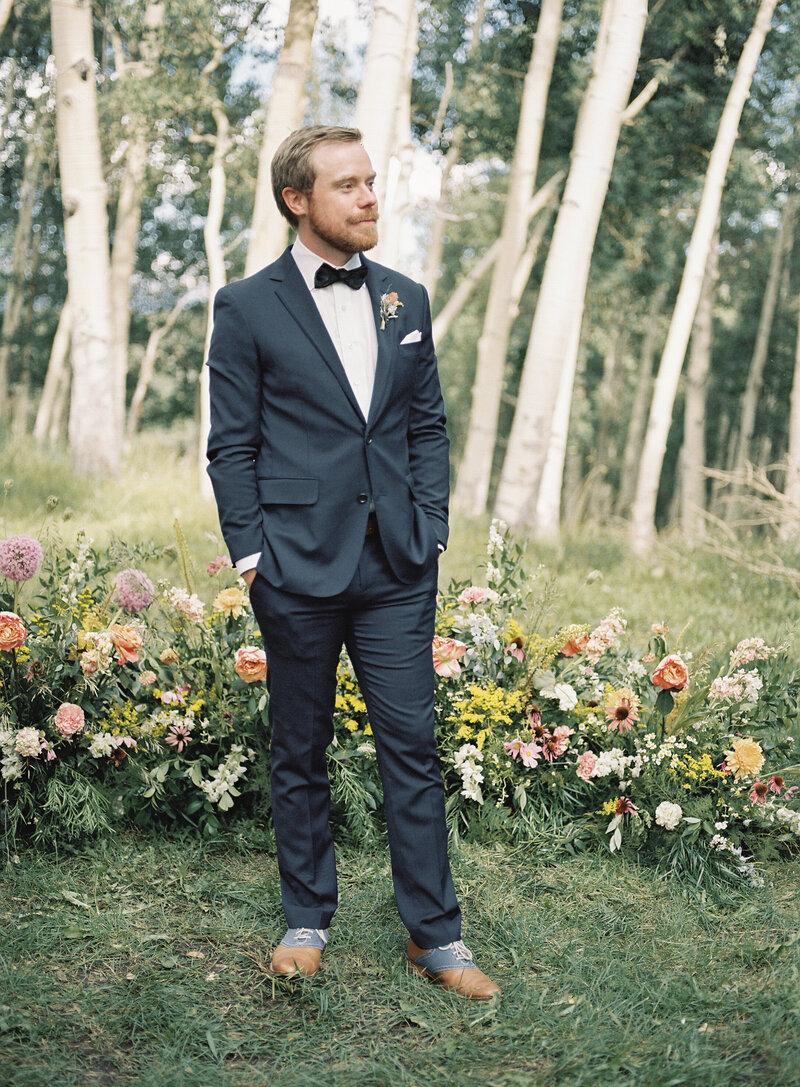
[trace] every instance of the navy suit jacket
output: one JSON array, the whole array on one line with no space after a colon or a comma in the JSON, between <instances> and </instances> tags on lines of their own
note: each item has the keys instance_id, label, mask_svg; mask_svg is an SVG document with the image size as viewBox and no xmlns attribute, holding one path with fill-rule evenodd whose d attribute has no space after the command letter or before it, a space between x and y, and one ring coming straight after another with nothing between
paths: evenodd
<instances>
[{"instance_id":1,"label":"navy suit jacket","mask_svg":"<svg viewBox=\"0 0 800 1087\"><path fill-rule=\"evenodd\" d=\"M378 350L373 395L366 420L353 394L340 359L317 308L288 248L278 260L251 277L222 288L216 296L210 351L211 426L208 445L209 471L218 505L223 535L233 560L261 551L258 570L274 587L318 597L334 596L351 582L363 547L368 513L373 503L385 555L400 582L415 582L435 560L448 535L449 446L431 329L430 308L425 288L405 276L362 257L377 327ZM403 307L380 329L380 296L395 291ZM400 341L417 330L420 338L403 345Z\"/></svg>"}]
</instances>

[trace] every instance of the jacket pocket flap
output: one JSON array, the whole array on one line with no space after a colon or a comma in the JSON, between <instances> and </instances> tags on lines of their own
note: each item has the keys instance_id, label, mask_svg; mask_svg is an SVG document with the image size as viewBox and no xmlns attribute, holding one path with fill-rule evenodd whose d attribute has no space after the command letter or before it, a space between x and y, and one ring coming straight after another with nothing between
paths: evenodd
<instances>
[{"instance_id":1,"label":"jacket pocket flap","mask_svg":"<svg viewBox=\"0 0 800 1087\"><path fill-rule=\"evenodd\" d=\"M261 504L306 505L316 503L318 496L318 480L314 478L258 478L259 499Z\"/></svg>"}]
</instances>

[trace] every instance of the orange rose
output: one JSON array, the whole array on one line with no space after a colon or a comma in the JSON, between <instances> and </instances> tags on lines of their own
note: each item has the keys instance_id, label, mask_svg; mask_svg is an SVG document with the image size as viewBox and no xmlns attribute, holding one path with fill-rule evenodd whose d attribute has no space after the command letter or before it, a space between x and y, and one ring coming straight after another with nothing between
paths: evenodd
<instances>
[{"instance_id":1,"label":"orange rose","mask_svg":"<svg viewBox=\"0 0 800 1087\"><path fill-rule=\"evenodd\" d=\"M22 645L27 635L27 631L21 619L16 613L3 611L0 615L0 650L9 651Z\"/></svg>"},{"instance_id":2,"label":"orange rose","mask_svg":"<svg viewBox=\"0 0 800 1087\"><path fill-rule=\"evenodd\" d=\"M666 690L682 690L687 684L689 679L687 666L678 654L671 654L664 658L655 669L652 678L652 683Z\"/></svg>"},{"instance_id":3,"label":"orange rose","mask_svg":"<svg viewBox=\"0 0 800 1087\"><path fill-rule=\"evenodd\" d=\"M117 652L117 659L120 664L138 662L138 653L143 645L142 637L136 629L129 625L112 624L107 632Z\"/></svg>"},{"instance_id":4,"label":"orange rose","mask_svg":"<svg viewBox=\"0 0 800 1087\"><path fill-rule=\"evenodd\" d=\"M238 676L246 683L251 683L266 680L267 662L264 650L254 646L243 646L236 651L234 668Z\"/></svg>"},{"instance_id":5,"label":"orange rose","mask_svg":"<svg viewBox=\"0 0 800 1087\"><path fill-rule=\"evenodd\" d=\"M562 648L560 652L565 656L570 656L575 655L583 651L587 646L589 639L589 634L587 633L576 638L568 640Z\"/></svg>"}]
</instances>

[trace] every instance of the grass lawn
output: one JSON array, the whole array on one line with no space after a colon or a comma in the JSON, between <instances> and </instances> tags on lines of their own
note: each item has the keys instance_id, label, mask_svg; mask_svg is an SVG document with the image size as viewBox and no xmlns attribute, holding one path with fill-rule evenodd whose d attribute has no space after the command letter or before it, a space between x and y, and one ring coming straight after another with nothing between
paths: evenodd
<instances>
[{"instance_id":1,"label":"grass lawn","mask_svg":"<svg viewBox=\"0 0 800 1087\"><path fill-rule=\"evenodd\" d=\"M465 917L467 939L506 994L499 1005L475 1005L437 990L403 966L404 933L395 910L386 855L339 848L341 903L321 976L301 983L272 980L266 970L273 944L284 932L276 869L268 833L253 827L211 843L129 834L65 852L0 857L0 1087L74 1087L92 1084L153 1087L390 1087L519 1087L800 1085L800 860L764 865L765 889L744 891L725 906L695 899L651 870L607 854L557 860L535 851L463 844L452 857ZM620 537L598 528L555 548L531 546L531 566L544 563L558 585L550 622L598 622L614 604L624 608L633 640L645 643L651 622L664 621L683 634L681 648L725 654L741 637L761 636L771 643L791 641L800 617L800 602L785 585L735 567L709 550L659 544L644 558L632 558ZM179 516L199 569L223 550L212 506L198 501L195 475L170 448L139 443L122 481L100 485L79 484L59 464L27 454L9 459L4 478L14 480L0 509L0 533L57 531L68 541L82 528L102 546L112 535L130 542L170 541L172 519ZM456 526L441 573L479 581L486 523ZM44 508L51 492L60 496L54 511ZM163 575L179 580L178 566Z\"/></svg>"},{"instance_id":2,"label":"grass lawn","mask_svg":"<svg viewBox=\"0 0 800 1087\"><path fill-rule=\"evenodd\" d=\"M0 881L0 919L4 935L0 961L0 1081L6 1087L101 1085L296 1087L323 1083L330 1087L586 1085L787 1085L800 1083L800 905L797 894L800 860L767 867L768 887L747 893L724 909L686 899L680 888L619 858L597 856L547 863L528 853L462 845L453 860L469 940L506 992L500 1005L470 1004L409 973L403 964L404 934L394 908L386 857L340 849L341 902L320 976L301 982L274 981L265 971L272 945L283 932L275 863L269 850L253 847L251 834L210 845L127 836L67 856L26 854L7 865Z\"/></svg>"}]
</instances>

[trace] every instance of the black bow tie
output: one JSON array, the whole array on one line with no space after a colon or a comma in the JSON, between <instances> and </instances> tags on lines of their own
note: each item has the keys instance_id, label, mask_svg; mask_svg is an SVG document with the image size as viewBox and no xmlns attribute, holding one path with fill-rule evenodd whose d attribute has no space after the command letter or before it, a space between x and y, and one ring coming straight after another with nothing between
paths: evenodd
<instances>
[{"instance_id":1,"label":"black bow tie","mask_svg":"<svg viewBox=\"0 0 800 1087\"><path fill-rule=\"evenodd\" d=\"M337 282L344 282L354 290L359 289L365 281L369 269L364 265L349 269L333 267L326 263L322 263L316 271L314 279L314 288L323 288Z\"/></svg>"}]
</instances>

